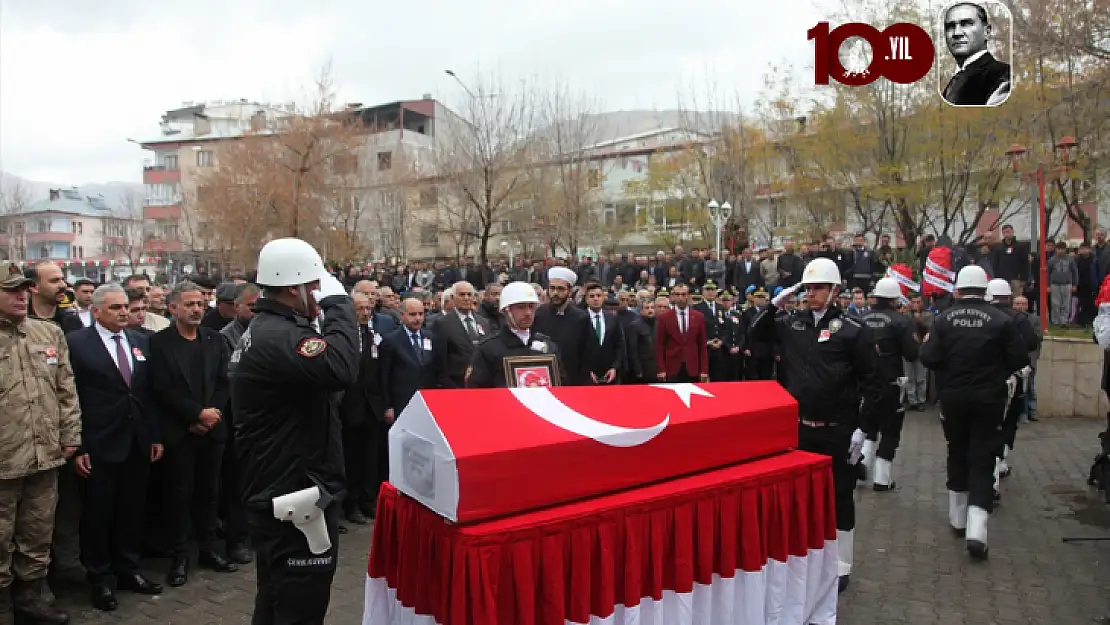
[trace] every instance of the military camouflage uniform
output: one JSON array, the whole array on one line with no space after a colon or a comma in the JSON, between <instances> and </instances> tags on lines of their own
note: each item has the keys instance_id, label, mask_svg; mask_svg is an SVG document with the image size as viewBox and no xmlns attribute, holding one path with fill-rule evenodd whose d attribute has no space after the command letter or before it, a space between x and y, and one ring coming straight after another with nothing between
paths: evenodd
<instances>
[{"instance_id":1,"label":"military camouflage uniform","mask_svg":"<svg viewBox=\"0 0 1110 625\"><path fill-rule=\"evenodd\" d=\"M80 412L66 342L61 329L51 322L27 318L15 324L0 317L0 588L5 590L13 583L13 576L24 582L40 581L47 575L57 493L57 468L65 464L63 447L79 446L81 430ZM20 288L21 277L0 268L0 289Z\"/></svg>"}]
</instances>

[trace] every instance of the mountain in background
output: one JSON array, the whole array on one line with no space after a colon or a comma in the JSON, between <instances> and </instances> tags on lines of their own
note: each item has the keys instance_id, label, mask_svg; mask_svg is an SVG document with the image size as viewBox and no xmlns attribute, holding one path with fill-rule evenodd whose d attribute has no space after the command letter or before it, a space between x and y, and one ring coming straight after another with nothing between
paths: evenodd
<instances>
[{"instance_id":1,"label":"mountain in background","mask_svg":"<svg viewBox=\"0 0 1110 625\"><path fill-rule=\"evenodd\" d=\"M48 199L50 189L72 188L73 185L28 180L18 176L0 171L0 198L6 198L21 188L26 195L28 205ZM119 207L123 202L123 198L130 194L135 194L141 200L145 196L144 185L140 183L126 182L109 182L105 183L92 183L77 185L79 192L85 196L103 196L106 204L112 207ZM7 209L6 205L0 207L0 212Z\"/></svg>"}]
</instances>

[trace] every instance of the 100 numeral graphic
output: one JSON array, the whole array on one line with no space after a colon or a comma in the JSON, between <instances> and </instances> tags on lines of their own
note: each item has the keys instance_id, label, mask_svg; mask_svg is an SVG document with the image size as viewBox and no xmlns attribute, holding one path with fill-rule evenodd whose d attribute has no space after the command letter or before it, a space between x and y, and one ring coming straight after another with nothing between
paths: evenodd
<instances>
[{"instance_id":1,"label":"100 numeral graphic","mask_svg":"<svg viewBox=\"0 0 1110 625\"><path fill-rule=\"evenodd\" d=\"M862 86L870 84L881 77L898 84L909 84L925 78L932 66L936 52L929 34L918 25L907 23L896 23L881 31L871 25L863 23L845 23L831 30L828 22L820 22L807 32L808 40L814 41L814 79L816 85L829 85L831 79L845 86ZM842 61L839 54L842 43L853 38L859 38L848 52L848 68ZM863 41L869 45L872 52L870 61L866 58Z\"/></svg>"}]
</instances>

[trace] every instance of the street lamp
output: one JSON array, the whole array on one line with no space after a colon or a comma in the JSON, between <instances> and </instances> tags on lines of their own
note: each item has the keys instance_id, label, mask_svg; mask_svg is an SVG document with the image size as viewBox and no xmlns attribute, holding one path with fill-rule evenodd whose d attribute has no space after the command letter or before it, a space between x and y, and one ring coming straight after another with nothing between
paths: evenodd
<instances>
[{"instance_id":1,"label":"street lamp","mask_svg":"<svg viewBox=\"0 0 1110 625\"><path fill-rule=\"evenodd\" d=\"M721 233L723 225L732 215L732 206L727 201L720 205L712 198L707 206L710 217L714 220L716 233L716 243L715 248L718 254L718 258L720 258L721 250Z\"/></svg>"},{"instance_id":2,"label":"street lamp","mask_svg":"<svg viewBox=\"0 0 1110 625\"><path fill-rule=\"evenodd\" d=\"M514 266L513 248L507 241L503 240L500 243L500 245L507 254L509 262L508 264L509 268L515 267Z\"/></svg>"},{"instance_id":3,"label":"street lamp","mask_svg":"<svg viewBox=\"0 0 1110 625\"><path fill-rule=\"evenodd\" d=\"M1031 224L1036 223L1039 248L1038 295L1038 307L1042 330L1048 328L1047 293L1047 237L1046 176L1045 164L1038 161L1036 169L1032 171L1021 171L1021 161L1028 156L1030 151L1015 142L1005 154L1010 157L1015 178L1020 179L1024 177L1035 178L1037 193L1037 216L1031 219ZM1074 137L1067 136L1060 139L1054 146L1054 150L1061 154L1062 168L1053 168L1051 175L1057 178L1061 171L1066 171L1073 163L1071 151L1079 145Z\"/></svg>"}]
</instances>

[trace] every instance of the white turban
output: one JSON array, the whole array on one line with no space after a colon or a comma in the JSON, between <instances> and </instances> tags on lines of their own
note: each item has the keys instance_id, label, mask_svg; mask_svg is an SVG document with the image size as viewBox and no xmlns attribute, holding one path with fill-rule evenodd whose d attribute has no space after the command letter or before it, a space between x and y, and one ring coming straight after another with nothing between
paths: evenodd
<instances>
[{"instance_id":1,"label":"white turban","mask_svg":"<svg viewBox=\"0 0 1110 625\"><path fill-rule=\"evenodd\" d=\"M572 288L576 284L577 276L575 272L565 267L557 266L549 269L548 274L548 281L557 279L566 281Z\"/></svg>"}]
</instances>

